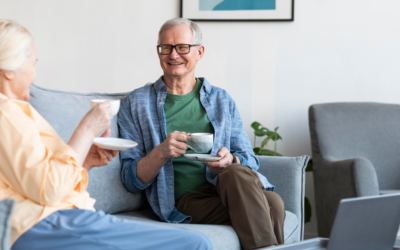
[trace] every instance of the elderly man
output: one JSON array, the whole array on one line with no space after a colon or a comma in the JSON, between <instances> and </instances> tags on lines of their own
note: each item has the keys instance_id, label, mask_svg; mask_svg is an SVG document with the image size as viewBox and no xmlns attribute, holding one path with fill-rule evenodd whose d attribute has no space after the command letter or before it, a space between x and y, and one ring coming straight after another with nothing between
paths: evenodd
<instances>
[{"instance_id":1,"label":"elderly man","mask_svg":"<svg viewBox=\"0 0 400 250\"><path fill-rule=\"evenodd\" d=\"M205 49L202 43L201 29L194 23L186 19L176 18L168 21L162 26L159 32L157 51L164 74L156 82L135 90L128 95L122 103L118 121L122 137L137 142L139 146L121 153L122 171L122 180L127 190L131 192L145 191L148 200L154 212L165 222L232 225L237 233L242 245L245 250L284 243L283 228L285 214L283 200L273 191L273 187L265 177L256 172L259 166L258 160L255 156L238 111L232 98L222 89L212 86L205 78L195 78L196 63L203 57ZM214 133L214 141L211 153L222 158L218 161L203 164L186 159L183 154L192 152L187 145L190 134L195 132Z\"/></svg>"}]
</instances>

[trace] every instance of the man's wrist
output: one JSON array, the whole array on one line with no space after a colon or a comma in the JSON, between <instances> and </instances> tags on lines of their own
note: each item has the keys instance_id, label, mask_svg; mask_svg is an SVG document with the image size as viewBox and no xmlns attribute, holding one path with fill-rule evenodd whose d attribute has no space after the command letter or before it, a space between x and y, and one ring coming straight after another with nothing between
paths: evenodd
<instances>
[{"instance_id":1,"label":"man's wrist","mask_svg":"<svg viewBox=\"0 0 400 250\"><path fill-rule=\"evenodd\" d=\"M232 163L235 164L233 163L238 163L236 157L232 152L231 154L233 158Z\"/></svg>"},{"instance_id":2,"label":"man's wrist","mask_svg":"<svg viewBox=\"0 0 400 250\"><path fill-rule=\"evenodd\" d=\"M149 155L154 159L160 160L165 162L166 161L171 158L164 155L164 151L162 147L163 147L163 143L161 143L152 150Z\"/></svg>"}]
</instances>

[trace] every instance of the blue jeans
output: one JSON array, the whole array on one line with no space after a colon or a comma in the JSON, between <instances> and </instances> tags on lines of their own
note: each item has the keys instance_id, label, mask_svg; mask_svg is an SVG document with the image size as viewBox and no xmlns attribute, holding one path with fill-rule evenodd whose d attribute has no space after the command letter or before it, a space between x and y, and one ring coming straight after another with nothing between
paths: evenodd
<instances>
[{"instance_id":1,"label":"blue jeans","mask_svg":"<svg viewBox=\"0 0 400 250\"><path fill-rule=\"evenodd\" d=\"M87 250L94 249L98 250L103 249L111 249L120 250L137 249L166 250L171 249L176 250L181 249L206 250L213 249L212 244L208 237L198 232L184 229L178 229L146 223L124 220L111 215L106 215L103 211L95 212L87 210L72 209L58 211L45 218L21 236L12 246L12 250L33 250L37 249L44 250L78 250L83 249Z\"/></svg>"}]
</instances>

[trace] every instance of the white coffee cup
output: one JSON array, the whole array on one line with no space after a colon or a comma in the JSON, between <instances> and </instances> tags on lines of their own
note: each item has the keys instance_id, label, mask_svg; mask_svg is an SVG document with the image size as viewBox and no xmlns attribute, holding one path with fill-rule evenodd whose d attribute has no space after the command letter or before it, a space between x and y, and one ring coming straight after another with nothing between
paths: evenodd
<instances>
[{"instance_id":1,"label":"white coffee cup","mask_svg":"<svg viewBox=\"0 0 400 250\"><path fill-rule=\"evenodd\" d=\"M211 133L192 133L190 136L189 141L191 142L191 146L196 153L207 153L212 149L213 145L213 134Z\"/></svg>"},{"instance_id":2,"label":"white coffee cup","mask_svg":"<svg viewBox=\"0 0 400 250\"><path fill-rule=\"evenodd\" d=\"M110 102L110 107L112 112L111 115L113 117L117 114L120 108L120 100L118 99L95 99L90 101L91 107L92 108L96 106L97 104L105 102Z\"/></svg>"}]
</instances>

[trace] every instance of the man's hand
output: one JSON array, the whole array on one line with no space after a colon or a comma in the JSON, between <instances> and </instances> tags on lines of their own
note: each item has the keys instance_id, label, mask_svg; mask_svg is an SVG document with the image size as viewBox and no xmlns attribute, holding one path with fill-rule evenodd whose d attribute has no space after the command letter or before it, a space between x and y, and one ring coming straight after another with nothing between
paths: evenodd
<instances>
[{"instance_id":1,"label":"man's hand","mask_svg":"<svg viewBox=\"0 0 400 250\"><path fill-rule=\"evenodd\" d=\"M108 150L100 148L93 144L90 149L83 165L85 169L89 170L94 167L108 165L114 158L114 157L118 155L119 151L115 150ZM111 134L111 130L107 129L101 136L102 137L107 137Z\"/></svg>"},{"instance_id":2,"label":"man's hand","mask_svg":"<svg viewBox=\"0 0 400 250\"><path fill-rule=\"evenodd\" d=\"M160 144L159 149L160 150L163 157L167 159L180 157L181 155L185 154L188 147L188 145L186 144L189 140L189 136L188 134L184 132L175 131L171 133L170 133L167 138L164 142Z\"/></svg>"},{"instance_id":3,"label":"man's hand","mask_svg":"<svg viewBox=\"0 0 400 250\"><path fill-rule=\"evenodd\" d=\"M232 164L233 162L233 157L229 150L225 147L223 147L218 151L217 156L222 157L222 159L218 161L214 162L205 163L205 164L212 172L216 174L220 174L227 166Z\"/></svg>"}]
</instances>

